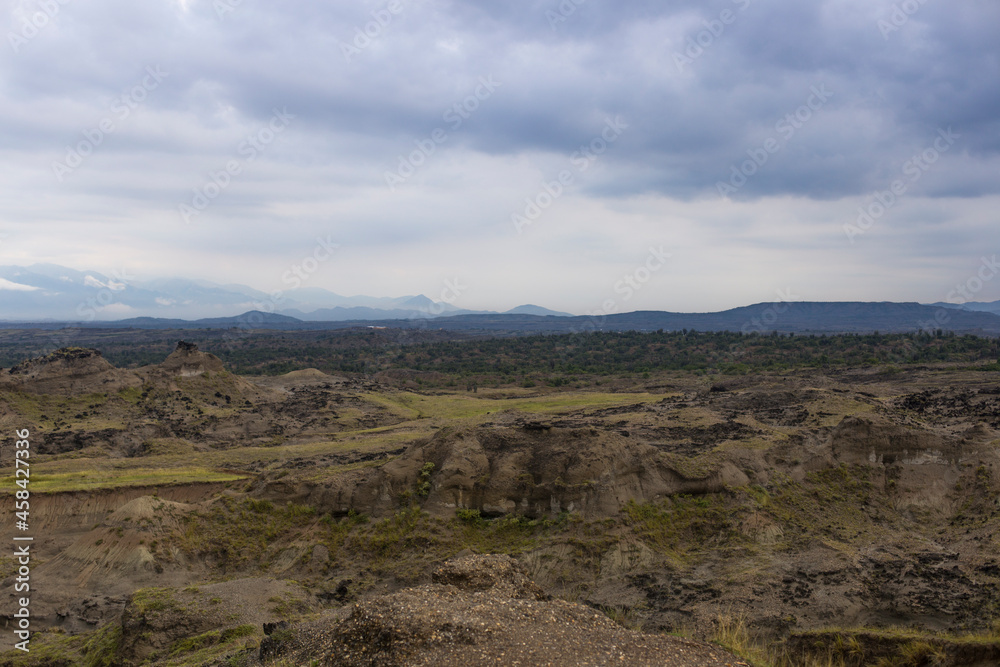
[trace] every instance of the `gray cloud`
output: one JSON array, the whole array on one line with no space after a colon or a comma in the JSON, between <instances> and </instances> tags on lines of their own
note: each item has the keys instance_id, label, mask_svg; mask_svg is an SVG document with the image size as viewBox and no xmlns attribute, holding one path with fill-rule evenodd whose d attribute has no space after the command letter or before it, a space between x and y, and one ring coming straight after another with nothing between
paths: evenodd
<instances>
[{"instance_id":1,"label":"gray cloud","mask_svg":"<svg viewBox=\"0 0 1000 667\"><path fill-rule=\"evenodd\" d=\"M573 230L554 209L627 201L672 202L714 225L720 182L734 186L725 205L757 215L756 203L782 199L825 202L841 213L833 220L800 219L796 224L837 234L867 200L905 174L909 160L932 147L940 129L952 128L961 137L907 185L906 198L860 240L874 246L909 224L924 231L906 237L906 258L939 253L944 234L957 255L974 247L976 233L949 229L956 198L989 205L1000 188L1000 9L994 2L924 3L911 15L899 14L893 2L758 0L662 3L597 1L496 3L423 0L337 4L295 2L272 6L241 2L221 16L208 0L68 3L33 37L0 55L0 92L9 103L0 108L0 169L13 188L0 199L0 224L12 234L0 249L13 260L57 261L71 244L92 249L73 258L106 261L160 239L169 254L210 241L234 256L293 250L299 240L331 229L359 249L429 244L456 252L514 233L508 218L563 168L573 172L573 184L529 231L559 248L573 248ZM241 161L241 172L187 225L177 209L231 160ZM574 152L596 140L610 118L629 126L585 171L573 165ZM239 147L268 123L277 107L295 115L287 129L248 160ZM115 126L62 181L53 168L107 119ZM439 128L446 135L392 193L385 179ZM9 1L9 33L19 35L38 3ZM586 233L610 238L621 221L610 208ZM129 98L152 66L168 74L140 99ZM920 219L918 201L944 201L939 219ZM89 224L119 230L100 244L84 230ZM464 106L484 79L498 83L489 96ZM769 145L764 162L743 170L745 184L733 175ZM745 243L783 247L789 243L758 234ZM848 244L829 252L856 252Z\"/></svg>"}]
</instances>

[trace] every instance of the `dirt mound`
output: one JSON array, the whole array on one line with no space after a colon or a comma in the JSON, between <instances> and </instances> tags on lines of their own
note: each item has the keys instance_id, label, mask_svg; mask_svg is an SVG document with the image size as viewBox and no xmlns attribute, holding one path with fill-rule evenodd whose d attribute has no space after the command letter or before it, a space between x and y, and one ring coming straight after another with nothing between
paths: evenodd
<instances>
[{"instance_id":1,"label":"dirt mound","mask_svg":"<svg viewBox=\"0 0 1000 667\"><path fill-rule=\"evenodd\" d=\"M308 368L289 372L278 376L260 376L252 379L256 384L284 391L293 391L305 389L322 390L336 389L343 390L351 381L342 376L332 375L323 372L315 368Z\"/></svg>"},{"instance_id":2,"label":"dirt mound","mask_svg":"<svg viewBox=\"0 0 1000 667\"><path fill-rule=\"evenodd\" d=\"M284 663L353 666L453 665L467 667L482 665L560 665L605 664L673 666L734 666L744 664L720 648L698 642L626 630L592 608L559 600L545 600L541 591L528 580L516 562L508 556L468 555L451 560L434 575L435 583L360 602L353 607L349 617L338 623L325 622L294 628L284 646L272 647L272 656L277 654Z\"/></svg>"},{"instance_id":3,"label":"dirt mound","mask_svg":"<svg viewBox=\"0 0 1000 667\"><path fill-rule=\"evenodd\" d=\"M196 344L179 341L175 350L158 367L172 375L186 377L201 375L207 372L221 372L225 370L223 363L219 358L212 354L199 351Z\"/></svg>"},{"instance_id":4,"label":"dirt mound","mask_svg":"<svg viewBox=\"0 0 1000 667\"><path fill-rule=\"evenodd\" d=\"M104 523L113 527L130 525L139 527L154 524L164 527L176 527L180 523L179 516L195 509L193 505L175 502L151 496L144 496L134 499L121 506L108 516Z\"/></svg>"},{"instance_id":5,"label":"dirt mound","mask_svg":"<svg viewBox=\"0 0 1000 667\"><path fill-rule=\"evenodd\" d=\"M302 379L321 379L323 380L332 379L332 377L315 368L309 368L300 370L288 372L281 377L291 380Z\"/></svg>"},{"instance_id":6,"label":"dirt mound","mask_svg":"<svg viewBox=\"0 0 1000 667\"><path fill-rule=\"evenodd\" d=\"M140 487L117 490L33 495L31 504L33 525L46 536L32 545L37 567L32 573L40 583L32 598L32 614L39 627L56 626L69 633L92 630L96 625L118 618L126 596L139 586L160 585L181 585L200 575L203 570L201 563L186 562L167 544L169 535L177 528L184 513L222 490L221 483L158 488ZM3 598L6 608L14 610L16 597L13 579L0 582L10 598ZM0 499L0 511L11 513L15 510L13 495ZM9 529L4 537L9 541L11 534Z\"/></svg>"},{"instance_id":7,"label":"dirt mound","mask_svg":"<svg viewBox=\"0 0 1000 667\"><path fill-rule=\"evenodd\" d=\"M432 575L433 581L440 584L453 586L459 589L472 592L491 591L511 598L544 600L548 598L541 589L528 578L517 561L506 555L475 555L470 552L448 561Z\"/></svg>"},{"instance_id":8,"label":"dirt mound","mask_svg":"<svg viewBox=\"0 0 1000 667\"><path fill-rule=\"evenodd\" d=\"M525 428L485 427L457 431L446 427L430 440L410 446L403 455L376 469L361 470L325 480L320 486L300 493L321 508L341 514L351 509L378 514L390 513L413 497L423 498L423 510L448 517L458 509L475 509L488 516L516 513L532 517L551 516L564 512L577 512L586 517L614 516L629 501L645 502L673 494L704 494L747 484L750 479L738 468L723 457L710 469L691 476L674 468L670 459L655 447L620 434L593 429ZM282 480L261 478L263 496L287 500L289 490Z\"/></svg>"},{"instance_id":9,"label":"dirt mound","mask_svg":"<svg viewBox=\"0 0 1000 667\"><path fill-rule=\"evenodd\" d=\"M181 392L178 400L190 402L188 407L196 411L206 406L226 409L241 408L251 408L257 413L264 404L274 401L277 397L275 392L227 371L222 361L214 355L200 351L196 344L179 341L176 348L162 363L141 367L135 371L153 392ZM240 435L247 435L248 422L261 422L260 415L252 417L245 415L232 419L209 419L208 431L229 441ZM190 431L183 427L173 431L176 436L194 438L195 434L204 435L204 431ZM182 418L178 426L187 421Z\"/></svg>"},{"instance_id":10,"label":"dirt mound","mask_svg":"<svg viewBox=\"0 0 1000 667\"><path fill-rule=\"evenodd\" d=\"M133 589L136 582L142 583L155 581L164 569L163 562L172 563L180 554L167 553L158 547L158 540L162 540L179 526L184 515L193 510L195 506L149 496L142 496L129 501L109 514L106 519L82 536L51 561L40 567L42 573L52 570L64 573L74 573L72 582L75 586L97 588L118 593ZM121 587L122 575L128 575L130 580L125 588Z\"/></svg>"},{"instance_id":11,"label":"dirt mound","mask_svg":"<svg viewBox=\"0 0 1000 667\"><path fill-rule=\"evenodd\" d=\"M72 395L112 392L128 387L141 385L141 381L134 373L118 369L103 358L100 351L94 349L69 347L60 349L46 355L25 361L13 367L0 378L0 384L32 393L45 394Z\"/></svg>"}]
</instances>

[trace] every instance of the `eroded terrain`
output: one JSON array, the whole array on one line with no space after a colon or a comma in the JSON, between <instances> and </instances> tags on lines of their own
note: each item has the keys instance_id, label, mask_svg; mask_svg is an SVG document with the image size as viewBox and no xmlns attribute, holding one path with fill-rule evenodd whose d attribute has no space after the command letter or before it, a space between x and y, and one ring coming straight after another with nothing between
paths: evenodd
<instances>
[{"instance_id":1,"label":"eroded terrain","mask_svg":"<svg viewBox=\"0 0 1000 667\"><path fill-rule=\"evenodd\" d=\"M406 374L338 378L313 370L259 378L234 376L213 356L183 344L161 364L129 370L115 368L92 350L68 349L0 372L0 428L32 430L32 528L40 537L32 572L37 629L33 664L67 664L109 651L123 664L282 664L281 636L294 636L295 623L343 623L354 602L428 583L433 569L462 551L512 554L534 582L551 595L597 609L631 628L712 637L722 618L739 617L769 642L804 651L803 633L858 627L910 627L941 633L989 633L1000 614L1000 374L951 365L719 376L664 371L647 378L613 377L579 387L461 386L420 390ZM3 511L12 515L11 441L4 441ZM265 641L269 652L261 661L262 623L294 623ZM943 643L939 655L958 655L960 642ZM985 639L982 664L996 664ZM3 577L13 572L13 560L2 558ZM876 641L867 655L888 650Z\"/></svg>"}]
</instances>

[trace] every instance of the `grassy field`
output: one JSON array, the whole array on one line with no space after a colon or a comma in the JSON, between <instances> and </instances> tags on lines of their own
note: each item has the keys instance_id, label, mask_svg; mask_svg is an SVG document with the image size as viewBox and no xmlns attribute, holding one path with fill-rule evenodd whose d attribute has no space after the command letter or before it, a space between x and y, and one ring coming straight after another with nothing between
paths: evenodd
<instances>
[{"instance_id":1,"label":"grassy field","mask_svg":"<svg viewBox=\"0 0 1000 667\"><path fill-rule=\"evenodd\" d=\"M91 467L84 471L70 472L46 472L44 464L34 467L29 489L34 493L52 493L80 491L136 486L149 486L172 485L202 482L227 482L245 479L245 475L223 472L200 467L153 468L146 467L142 468L123 467L113 468ZM12 475L0 479L0 485L9 494L13 494L18 488Z\"/></svg>"},{"instance_id":2,"label":"grassy field","mask_svg":"<svg viewBox=\"0 0 1000 667\"><path fill-rule=\"evenodd\" d=\"M428 395L409 392L395 392L388 394L364 394L365 399L383 406L401 416L411 419L437 419L450 420L471 418L504 411L514 411L543 414L557 414L576 410L609 408L638 403L649 403L662 400L663 396L646 393L620 393L569 391L542 393L525 391L519 397L517 390L509 390L471 394L465 393Z\"/></svg>"}]
</instances>

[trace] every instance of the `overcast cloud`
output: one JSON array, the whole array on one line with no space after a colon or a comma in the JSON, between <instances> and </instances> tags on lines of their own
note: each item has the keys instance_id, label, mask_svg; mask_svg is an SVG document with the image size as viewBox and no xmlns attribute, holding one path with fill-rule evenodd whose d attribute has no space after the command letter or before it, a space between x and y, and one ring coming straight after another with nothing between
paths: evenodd
<instances>
[{"instance_id":1,"label":"overcast cloud","mask_svg":"<svg viewBox=\"0 0 1000 667\"><path fill-rule=\"evenodd\" d=\"M466 286L453 305L499 311L527 302L584 314L613 297L619 309L714 310L792 295L797 299L940 301L1000 248L1000 5L994 1L738 0L675 2L381 0L345 3L183 0L167 1L7 0L6 42L0 49L0 264L54 263L148 280L169 275L241 283L266 291L280 289L288 268L312 254L320 238L340 245L307 282L343 294L438 296L448 279ZM671 258L623 303L612 287L645 263L652 247L666 249ZM975 300L1000 300L1000 284L988 283Z\"/></svg>"}]
</instances>

